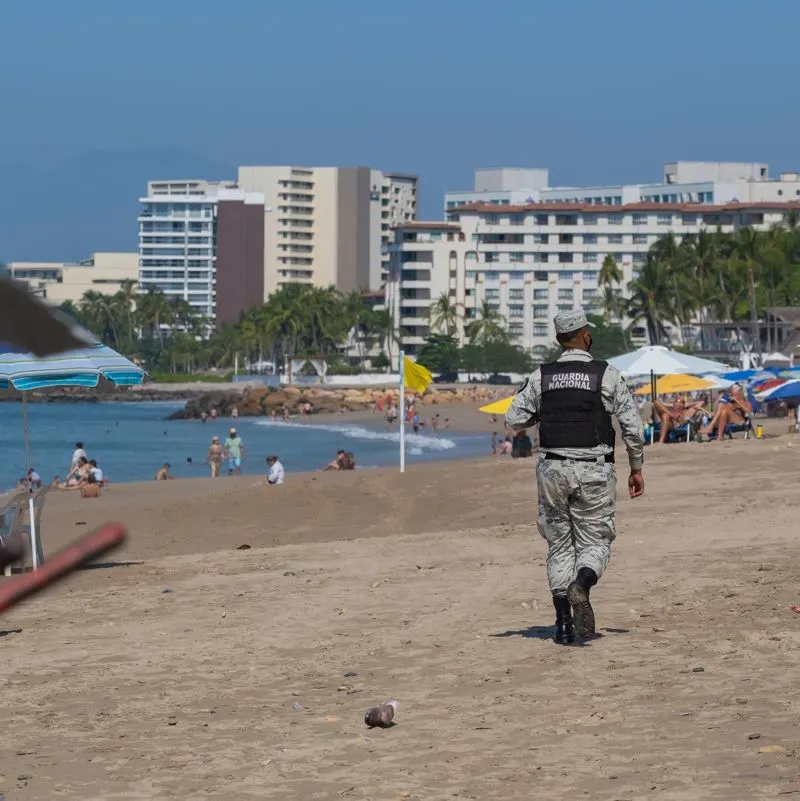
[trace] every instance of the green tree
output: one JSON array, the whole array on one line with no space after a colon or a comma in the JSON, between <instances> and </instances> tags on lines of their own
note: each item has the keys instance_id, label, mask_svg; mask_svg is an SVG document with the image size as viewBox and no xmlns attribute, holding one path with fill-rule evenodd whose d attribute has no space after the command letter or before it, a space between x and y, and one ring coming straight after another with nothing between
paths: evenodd
<instances>
[{"instance_id":1,"label":"green tree","mask_svg":"<svg viewBox=\"0 0 800 801\"><path fill-rule=\"evenodd\" d=\"M478 314L475 319L471 321L467 327L466 333L471 343L480 345L492 340L507 340L503 317L492 306L489 301L484 300L478 310Z\"/></svg>"},{"instance_id":2,"label":"green tree","mask_svg":"<svg viewBox=\"0 0 800 801\"><path fill-rule=\"evenodd\" d=\"M452 336L456 335L460 318L460 314L458 306L450 297L448 293L443 292L435 302L431 305L431 328L438 333L443 333Z\"/></svg>"},{"instance_id":3,"label":"green tree","mask_svg":"<svg viewBox=\"0 0 800 801\"><path fill-rule=\"evenodd\" d=\"M457 371L460 363L460 355L458 343L455 337L445 334L438 334L434 333L429 336L421 348L416 360L434 373L449 373Z\"/></svg>"},{"instance_id":4,"label":"green tree","mask_svg":"<svg viewBox=\"0 0 800 801\"><path fill-rule=\"evenodd\" d=\"M651 344L660 344L668 339L667 323L676 323L678 319L670 273L665 263L657 259L655 255L649 253L646 261L637 278L629 283L629 297L625 302L625 313L634 323L645 322Z\"/></svg>"}]
</instances>

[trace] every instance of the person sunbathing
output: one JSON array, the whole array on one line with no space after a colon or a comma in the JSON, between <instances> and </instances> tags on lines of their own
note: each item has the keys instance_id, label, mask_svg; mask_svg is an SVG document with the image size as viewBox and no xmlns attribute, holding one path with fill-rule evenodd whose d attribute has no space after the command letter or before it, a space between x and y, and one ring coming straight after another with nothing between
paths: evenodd
<instances>
[{"instance_id":1,"label":"person sunbathing","mask_svg":"<svg viewBox=\"0 0 800 801\"><path fill-rule=\"evenodd\" d=\"M716 440L723 441L725 431L728 425L742 425L752 413L752 406L744 394L740 385L734 384L727 393L723 394L718 403L713 417L702 433L708 436L716 429Z\"/></svg>"},{"instance_id":2,"label":"person sunbathing","mask_svg":"<svg viewBox=\"0 0 800 801\"><path fill-rule=\"evenodd\" d=\"M101 493L101 488L94 475L95 474L90 473L87 478L84 484L83 483L80 488L81 498L93 498L100 497Z\"/></svg>"},{"instance_id":3,"label":"person sunbathing","mask_svg":"<svg viewBox=\"0 0 800 801\"><path fill-rule=\"evenodd\" d=\"M702 401L697 401L687 404L684 398L679 396L669 406L656 398L654 408L661 423L661 429L659 443L665 443L670 430L679 428L692 421L694 417L702 408Z\"/></svg>"},{"instance_id":4,"label":"person sunbathing","mask_svg":"<svg viewBox=\"0 0 800 801\"><path fill-rule=\"evenodd\" d=\"M85 484L92 471L92 469L86 457L79 457L76 469L69 474L65 482L59 485L59 488L68 490L79 489Z\"/></svg>"}]
</instances>

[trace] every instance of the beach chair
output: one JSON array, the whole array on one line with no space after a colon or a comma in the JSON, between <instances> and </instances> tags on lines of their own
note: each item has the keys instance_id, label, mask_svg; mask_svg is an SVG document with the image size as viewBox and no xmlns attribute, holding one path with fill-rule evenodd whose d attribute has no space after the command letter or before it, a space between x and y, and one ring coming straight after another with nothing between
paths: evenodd
<instances>
[{"instance_id":1,"label":"beach chair","mask_svg":"<svg viewBox=\"0 0 800 801\"><path fill-rule=\"evenodd\" d=\"M23 522L22 529L28 536L30 543L33 568L36 569L44 563L44 556L42 544L42 538L41 519L46 495L50 490L51 486L46 486L33 493L33 510L34 516L33 521ZM23 517L30 512L29 504L25 503L23 510ZM32 522L34 523L36 535L34 540Z\"/></svg>"},{"instance_id":2,"label":"beach chair","mask_svg":"<svg viewBox=\"0 0 800 801\"><path fill-rule=\"evenodd\" d=\"M736 424L728 424L725 429L723 435L723 439L733 439L733 434L744 432L744 439L748 440L752 433L752 421L750 417L745 417L744 423ZM718 438L716 430L708 435L708 441L714 441Z\"/></svg>"},{"instance_id":3,"label":"beach chair","mask_svg":"<svg viewBox=\"0 0 800 801\"><path fill-rule=\"evenodd\" d=\"M670 443L679 442L689 442L693 436L692 427L689 422L681 426L671 428L667 435L666 441ZM657 422L652 428L652 441L655 442L659 440L661 432L661 423ZM650 437L646 435L646 442L650 443ZM649 428L647 433L649 435Z\"/></svg>"},{"instance_id":4,"label":"beach chair","mask_svg":"<svg viewBox=\"0 0 800 801\"><path fill-rule=\"evenodd\" d=\"M24 510L28 508L28 492L20 492L15 495L8 501L4 507L0 508L0 540L10 536L16 532L21 531L23 527ZM6 576L10 576L12 572L10 565L5 567L4 572Z\"/></svg>"}]
</instances>

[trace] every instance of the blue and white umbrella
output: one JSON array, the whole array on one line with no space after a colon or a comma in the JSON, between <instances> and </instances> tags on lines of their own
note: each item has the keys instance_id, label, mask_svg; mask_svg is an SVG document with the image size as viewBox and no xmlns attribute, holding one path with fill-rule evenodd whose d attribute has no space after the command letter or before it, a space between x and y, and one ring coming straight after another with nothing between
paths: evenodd
<instances>
[{"instance_id":1,"label":"blue and white umbrella","mask_svg":"<svg viewBox=\"0 0 800 801\"><path fill-rule=\"evenodd\" d=\"M82 348L47 357L37 357L30 353L21 353L18 348L0 343L0 389L12 388L24 391L53 387L96 387L101 377L121 386L141 384L145 376L145 371L112 349L100 343L95 343Z\"/></svg>"},{"instance_id":2,"label":"blue and white umbrella","mask_svg":"<svg viewBox=\"0 0 800 801\"><path fill-rule=\"evenodd\" d=\"M793 379L771 388L756 395L758 399L765 402L782 400L789 401L796 401L800 400L800 379Z\"/></svg>"},{"instance_id":3,"label":"blue and white umbrella","mask_svg":"<svg viewBox=\"0 0 800 801\"><path fill-rule=\"evenodd\" d=\"M92 342L92 337L86 332L76 328L70 330L70 336L88 343L83 347L48 356L38 357L13 345L0 343L0 389L14 388L22 391L23 407L23 431L26 459L30 468L30 428L27 410L27 391L52 387L96 387L102 377L118 385L141 384L145 376L145 371L112 349L98 342ZM32 490L29 495L30 535L33 566L36 570L44 560L39 533L36 529L36 520L34 496ZM76 340L70 337L67 341L71 344Z\"/></svg>"}]
</instances>

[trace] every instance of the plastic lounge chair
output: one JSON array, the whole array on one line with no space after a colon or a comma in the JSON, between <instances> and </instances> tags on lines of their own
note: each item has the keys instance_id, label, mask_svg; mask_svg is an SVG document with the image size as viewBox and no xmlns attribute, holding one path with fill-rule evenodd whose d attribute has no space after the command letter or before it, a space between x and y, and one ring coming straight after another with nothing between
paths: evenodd
<instances>
[{"instance_id":1,"label":"plastic lounge chair","mask_svg":"<svg viewBox=\"0 0 800 801\"><path fill-rule=\"evenodd\" d=\"M752 432L752 421L750 417L746 417L744 423L736 424L728 424L723 433L723 438L733 439L733 434L744 432L744 438L745 440L749 439ZM717 433L716 429L708 435L708 441L713 441L717 439Z\"/></svg>"},{"instance_id":2,"label":"plastic lounge chair","mask_svg":"<svg viewBox=\"0 0 800 801\"><path fill-rule=\"evenodd\" d=\"M24 511L27 507L29 497L27 492L20 492L13 496L4 507L0 508L0 540L22 530ZM4 570L5 576L10 576L12 572L11 566L7 565Z\"/></svg>"},{"instance_id":3,"label":"plastic lounge chair","mask_svg":"<svg viewBox=\"0 0 800 801\"><path fill-rule=\"evenodd\" d=\"M666 442L688 442L692 437L691 425L687 423L681 426L671 428L667 435ZM653 442L659 441L661 431L661 422L655 424L653 431ZM650 441L648 436L647 443Z\"/></svg>"},{"instance_id":4,"label":"plastic lounge chair","mask_svg":"<svg viewBox=\"0 0 800 801\"><path fill-rule=\"evenodd\" d=\"M44 561L44 556L42 544L42 539L41 518L46 495L52 487L46 486L33 493L34 517L36 536L34 543L30 520L22 525L22 529L28 536L30 544L34 568L38 568ZM23 510L23 515L30 511L27 503Z\"/></svg>"}]
</instances>

